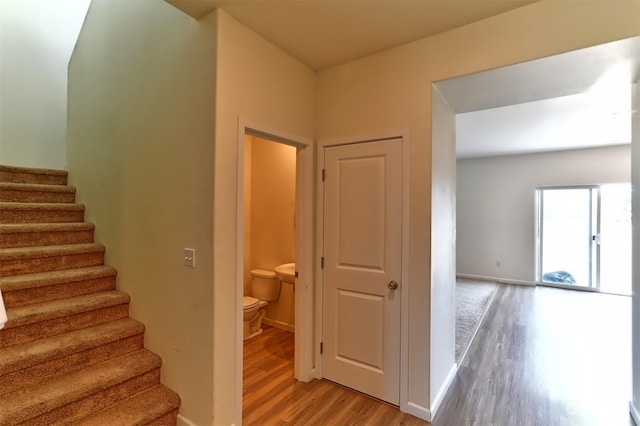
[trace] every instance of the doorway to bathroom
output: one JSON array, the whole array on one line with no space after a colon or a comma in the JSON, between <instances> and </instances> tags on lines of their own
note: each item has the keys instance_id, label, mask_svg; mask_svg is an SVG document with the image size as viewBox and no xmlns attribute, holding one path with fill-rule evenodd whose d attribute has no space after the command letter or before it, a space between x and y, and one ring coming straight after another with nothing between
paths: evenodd
<instances>
[{"instance_id":1,"label":"doorway to bathroom","mask_svg":"<svg viewBox=\"0 0 640 426\"><path fill-rule=\"evenodd\" d=\"M293 383L297 380L308 381L314 377L313 340L313 213L313 154L310 140L240 121L238 134L237 263L237 307L243 306L245 296L262 298L259 291L254 294L253 281L277 283L278 290L266 298L257 322L254 314L246 318L244 307L238 317L236 332L238 360L236 372L236 382L242 391L242 415L256 416L268 403L260 399L270 387L280 383Z\"/></svg>"},{"instance_id":2,"label":"doorway to bathroom","mask_svg":"<svg viewBox=\"0 0 640 426\"><path fill-rule=\"evenodd\" d=\"M274 289L274 295L266 298L268 303L264 309L263 325L280 328L293 333L295 329L295 305L294 280L280 280L275 271L278 266L295 262L295 244L296 168L296 147L249 134L245 134L244 179L244 229L243 272L243 295L260 299L252 285L259 278L268 278L269 273L273 274L273 280L280 290Z\"/></svg>"}]
</instances>

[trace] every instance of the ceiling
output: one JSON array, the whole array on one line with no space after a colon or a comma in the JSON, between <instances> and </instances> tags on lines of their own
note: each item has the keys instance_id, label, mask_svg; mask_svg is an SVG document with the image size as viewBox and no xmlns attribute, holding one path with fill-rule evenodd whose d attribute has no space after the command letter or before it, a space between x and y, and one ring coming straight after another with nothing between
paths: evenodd
<instances>
[{"instance_id":1,"label":"ceiling","mask_svg":"<svg viewBox=\"0 0 640 426\"><path fill-rule=\"evenodd\" d=\"M313 69L320 70L410 42L512 10L538 0L241 0L165 0L197 19L214 9L219 8Z\"/></svg>"},{"instance_id":2,"label":"ceiling","mask_svg":"<svg viewBox=\"0 0 640 426\"><path fill-rule=\"evenodd\" d=\"M515 154L627 144L631 142L631 83L640 77L640 37L634 37L545 58L434 83L438 90L457 114L457 152L459 158Z\"/></svg>"},{"instance_id":3,"label":"ceiling","mask_svg":"<svg viewBox=\"0 0 640 426\"><path fill-rule=\"evenodd\" d=\"M457 114L457 149L459 158L464 158L582 148L630 143L630 82L637 81L640 64L640 36L551 57L443 81L435 83L438 90ZM218 7L313 69L320 70L508 11L536 1L532 0L164 0L198 19Z\"/></svg>"}]
</instances>

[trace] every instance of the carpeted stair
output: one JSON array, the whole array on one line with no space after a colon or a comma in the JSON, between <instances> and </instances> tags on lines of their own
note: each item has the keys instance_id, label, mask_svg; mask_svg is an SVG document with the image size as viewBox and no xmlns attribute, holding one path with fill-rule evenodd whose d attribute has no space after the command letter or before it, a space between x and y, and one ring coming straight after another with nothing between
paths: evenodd
<instances>
[{"instance_id":1,"label":"carpeted stair","mask_svg":"<svg viewBox=\"0 0 640 426\"><path fill-rule=\"evenodd\" d=\"M66 186L68 173L61 171L0 166L0 286L8 318L6 325L0 332L0 425L48 425L69 424L92 425L175 425L180 404L179 396L160 383L161 358L144 349L144 325L130 318L128 313L129 296L116 290L116 270L104 264L104 247L93 242L94 225L84 223L84 205L75 204L75 188Z\"/></svg>"}]
</instances>

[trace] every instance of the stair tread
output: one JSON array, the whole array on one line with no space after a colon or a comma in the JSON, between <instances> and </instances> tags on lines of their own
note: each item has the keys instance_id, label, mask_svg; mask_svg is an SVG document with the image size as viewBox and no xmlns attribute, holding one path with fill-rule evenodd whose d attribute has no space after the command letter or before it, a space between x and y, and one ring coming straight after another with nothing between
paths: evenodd
<instances>
[{"instance_id":1,"label":"stair tread","mask_svg":"<svg viewBox=\"0 0 640 426\"><path fill-rule=\"evenodd\" d=\"M84 279L91 279L111 276L115 276L117 272L115 268L105 265L96 266L45 272L3 277L0 277L0 291L7 293L11 291L50 285L54 285L60 283L78 281Z\"/></svg>"},{"instance_id":2,"label":"stair tread","mask_svg":"<svg viewBox=\"0 0 640 426\"><path fill-rule=\"evenodd\" d=\"M0 190L5 189L17 190L30 191L48 191L53 192L72 193L76 193L76 188L72 186L62 185L45 184L27 183L5 182L0 182Z\"/></svg>"},{"instance_id":3,"label":"stair tread","mask_svg":"<svg viewBox=\"0 0 640 426\"><path fill-rule=\"evenodd\" d=\"M0 375L13 371L26 368L73 353L92 348L111 342L135 335L143 333L145 328L143 324L130 318L126 318L45 338L0 349Z\"/></svg>"},{"instance_id":4,"label":"stair tread","mask_svg":"<svg viewBox=\"0 0 640 426\"><path fill-rule=\"evenodd\" d=\"M68 172L63 170L59 170L40 168L33 168L12 166L0 165L0 177L3 181L12 182L23 182L42 183L42 181L57 185L66 185L67 182Z\"/></svg>"},{"instance_id":5,"label":"stair tread","mask_svg":"<svg viewBox=\"0 0 640 426\"><path fill-rule=\"evenodd\" d=\"M16 223L0 224L0 234L4 233L19 232L31 232L54 231L60 232L64 231L87 230L91 230L95 229L95 225L93 223L85 222L80 222L58 223L52 222L54 223Z\"/></svg>"},{"instance_id":6,"label":"stair tread","mask_svg":"<svg viewBox=\"0 0 640 426\"><path fill-rule=\"evenodd\" d=\"M48 246L34 246L11 248L4 248L0 249L0 261L7 261L12 259L31 258L50 257L68 254L92 253L106 250L103 245L95 243L82 243L80 244L71 244Z\"/></svg>"},{"instance_id":7,"label":"stair tread","mask_svg":"<svg viewBox=\"0 0 640 426\"><path fill-rule=\"evenodd\" d=\"M67 176L68 172L64 170L43 168L24 167L18 166L0 165L0 171L18 173L44 174L50 175L63 176Z\"/></svg>"},{"instance_id":8,"label":"stair tread","mask_svg":"<svg viewBox=\"0 0 640 426\"><path fill-rule=\"evenodd\" d=\"M12 424L21 422L87 397L93 394L116 385L134 377L160 367L161 363L160 357L146 350L142 349L132 353L108 360L99 364L75 371L63 376L53 378L38 385L21 389L7 395L0 399L0 424Z\"/></svg>"},{"instance_id":9,"label":"stair tread","mask_svg":"<svg viewBox=\"0 0 640 426\"><path fill-rule=\"evenodd\" d=\"M29 203L21 202L10 202L2 201L0 204L0 210L3 209L7 210L11 209L16 210L84 210L85 207L84 204L76 203L57 203L27 202Z\"/></svg>"},{"instance_id":10,"label":"stair tread","mask_svg":"<svg viewBox=\"0 0 640 426\"><path fill-rule=\"evenodd\" d=\"M146 424L151 420L180 407L180 399L178 395L164 385L159 384L140 393L82 419L75 424L80 425L84 425L119 426L124 424L129 425L142 425Z\"/></svg>"},{"instance_id":11,"label":"stair tread","mask_svg":"<svg viewBox=\"0 0 640 426\"><path fill-rule=\"evenodd\" d=\"M94 242L94 234L95 228L94 224L80 221L76 222L63 222L56 223L44 223L40 222L28 223L14 223L0 224L0 248L34 247L43 246L73 244L82 244Z\"/></svg>"},{"instance_id":12,"label":"stair tread","mask_svg":"<svg viewBox=\"0 0 640 426\"><path fill-rule=\"evenodd\" d=\"M125 293L115 290L78 296L70 298L44 302L36 304L13 308L6 308L8 320L5 325L5 329L8 329L53 319L59 318L112 306L129 303L130 297Z\"/></svg>"}]
</instances>

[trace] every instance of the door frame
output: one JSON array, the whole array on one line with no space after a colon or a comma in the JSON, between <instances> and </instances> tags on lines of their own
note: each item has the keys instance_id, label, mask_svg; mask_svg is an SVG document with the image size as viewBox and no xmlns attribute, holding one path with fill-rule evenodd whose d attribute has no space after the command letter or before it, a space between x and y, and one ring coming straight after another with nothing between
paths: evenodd
<instances>
[{"instance_id":1,"label":"door frame","mask_svg":"<svg viewBox=\"0 0 640 426\"><path fill-rule=\"evenodd\" d=\"M294 378L306 383L315 377L314 367L313 334L314 329L313 306L314 283L313 264L314 234L313 181L314 157L313 140L249 121L239 116L238 123L237 146L237 182L236 209L237 213L236 224L236 289L235 300L236 306L242 306L243 289L244 227L244 194L242 190L244 182L245 134L256 136L295 147L297 148L296 159L296 198L295 202L296 216L296 244L295 257L297 273L295 297ZM235 368L236 400L242 402L243 360L243 310L238 308L235 323L235 342L236 364ZM240 408L240 419L242 413Z\"/></svg>"},{"instance_id":2,"label":"door frame","mask_svg":"<svg viewBox=\"0 0 640 426\"><path fill-rule=\"evenodd\" d=\"M404 412L410 412L408 400L408 385L409 311L409 295L410 291L409 270L410 217L409 213L410 201L410 143L409 130L405 129L400 131L381 132L373 135L358 136L320 140L317 144L316 191L316 256L314 260L316 273L315 280L315 338L314 353L316 361L315 377L319 379L323 378L323 368L322 355L320 350L323 334L323 328L322 324L324 304L323 294L324 272L321 266L321 258L324 251L324 189L322 175L324 167L324 152L325 148L341 145L353 144L394 139L401 139L403 168L402 173L402 229L401 233L402 243L401 280L403 284L401 297L400 366L399 388L400 394L400 410Z\"/></svg>"}]
</instances>

